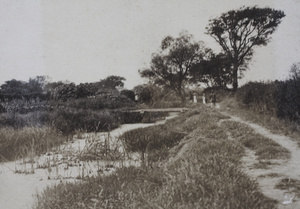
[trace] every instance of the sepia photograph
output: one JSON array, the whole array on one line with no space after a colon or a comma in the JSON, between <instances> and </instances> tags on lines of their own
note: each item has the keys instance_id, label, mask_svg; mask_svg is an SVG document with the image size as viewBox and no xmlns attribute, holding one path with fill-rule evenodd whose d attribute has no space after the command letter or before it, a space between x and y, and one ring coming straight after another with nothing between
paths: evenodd
<instances>
[{"instance_id":1,"label":"sepia photograph","mask_svg":"<svg viewBox=\"0 0 300 209\"><path fill-rule=\"evenodd\" d=\"M78 0L0 0L0 208L7 209L201 209L300 209L300 0Z\"/></svg>"}]
</instances>

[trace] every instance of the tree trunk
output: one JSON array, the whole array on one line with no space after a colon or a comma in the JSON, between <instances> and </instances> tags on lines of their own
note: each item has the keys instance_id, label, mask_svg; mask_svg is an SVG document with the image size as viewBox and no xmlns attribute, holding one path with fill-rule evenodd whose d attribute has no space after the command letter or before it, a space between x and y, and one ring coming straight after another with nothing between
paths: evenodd
<instances>
[{"instance_id":1,"label":"tree trunk","mask_svg":"<svg viewBox=\"0 0 300 209\"><path fill-rule=\"evenodd\" d=\"M233 69L233 76L232 74L233 78L232 77L233 80L233 90L236 91L238 87L238 67L239 67L237 63L235 63Z\"/></svg>"}]
</instances>

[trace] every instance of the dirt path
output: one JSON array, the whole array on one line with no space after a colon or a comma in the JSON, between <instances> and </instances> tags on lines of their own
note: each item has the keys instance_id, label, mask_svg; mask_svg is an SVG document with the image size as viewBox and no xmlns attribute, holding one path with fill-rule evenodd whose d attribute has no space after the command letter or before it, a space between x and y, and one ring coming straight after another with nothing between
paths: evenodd
<instances>
[{"instance_id":1,"label":"dirt path","mask_svg":"<svg viewBox=\"0 0 300 209\"><path fill-rule=\"evenodd\" d=\"M245 124L251 127L255 132L273 140L290 151L291 155L291 158L287 160L272 160L273 164L267 169L258 169L254 167L254 164L259 162L253 151L247 149L245 157L242 159L243 163L243 168L246 173L253 179L257 181L260 187L262 192L267 196L278 201L278 208L293 208L297 209L300 208L300 197L291 190L283 190L275 189L275 185L283 178L287 178L300 180L300 150L296 142L289 137L272 133L265 128L259 125L252 123L246 121L238 117L229 115L229 114L222 112L225 115L231 117L228 120L234 121ZM291 199L292 197L292 202L286 202Z\"/></svg>"}]
</instances>

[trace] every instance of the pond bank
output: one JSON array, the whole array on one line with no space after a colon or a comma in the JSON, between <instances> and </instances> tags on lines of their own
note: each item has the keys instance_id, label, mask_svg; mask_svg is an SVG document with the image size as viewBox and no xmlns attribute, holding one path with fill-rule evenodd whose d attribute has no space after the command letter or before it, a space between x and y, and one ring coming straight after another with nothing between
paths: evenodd
<instances>
[{"instance_id":1,"label":"pond bank","mask_svg":"<svg viewBox=\"0 0 300 209\"><path fill-rule=\"evenodd\" d=\"M98 162L79 162L71 161L78 164L71 166L65 167L66 165L62 159L70 160L74 154L82 152L87 146L89 142L88 138L92 139L93 137L98 136L100 137L109 133L89 133L90 134L83 134L72 142L61 146L56 152L47 153L42 156L34 156L35 162L34 164L28 162L24 163L19 161L3 163L0 164L0 203L1 207L9 209L18 209L31 208L34 201L33 196L35 193L40 192L48 186L54 186L61 182L76 181L76 177L81 175L82 177L91 174L97 174L100 166L103 173L108 173L113 171L109 162ZM176 116L172 115L165 120L154 123L125 124L118 128L110 132L109 135L111 139L115 139L127 131L139 128L147 127L164 123L168 119ZM128 165L138 164L138 155L130 161L119 162L114 165L115 167L119 166ZM21 171L26 171L30 172L34 169L34 173L29 174L25 174ZM15 173L15 170L20 170L21 173ZM56 163L57 165L52 165L52 163ZM24 159L28 161L30 159Z\"/></svg>"}]
</instances>

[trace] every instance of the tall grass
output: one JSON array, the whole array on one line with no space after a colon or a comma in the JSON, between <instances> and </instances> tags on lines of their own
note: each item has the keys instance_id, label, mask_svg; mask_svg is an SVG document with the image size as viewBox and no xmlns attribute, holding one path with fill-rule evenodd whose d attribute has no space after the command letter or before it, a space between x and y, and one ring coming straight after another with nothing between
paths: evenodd
<instances>
[{"instance_id":1,"label":"tall grass","mask_svg":"<svg viewBox=\"0 0 300 209\"><path fill-rule=\"evenodd\" d=\"M0 162L7 161L16 160L16 159L25 157L34 152L34 154L39 155L55 146L57 146L68 140L67 137L60 134L55 130L51 128L43 127L39 128L29 127L19 129L7 128L0 128L0 156L1 154Z\"/></svg>"},{"instance_id":2,"label":"tall grass","mask_svg":"<svg viewBox=\"0 0 300 209\"><path fill-rule=\"evenodd\" d=\"M243 173L238 169L240 162L240 158L243 153L243 147L237 142L224 140L226 139L215 138L210 140L200 139L193 146L186 155L166 169L167 173L165 180L164 187L154 201L163 208L229 208L274 208L275 201L269 199L265 197L259 192L257 183L251 180Z\"/></svg>"},{"instance_id":3,"label":"tall grass","mask_svg":"<svg viewBox=\"0 0 300 209\"><path fill-rule=\"evenodd\" d=\"M242 143L238 140L228 140L227 133L234 130L223 130L216 124L225 117L212 110L202 106L201 109L188 113L169 122L166 126L170 134L169 139L175 131L179 133L186 129L186 135L176 147L168 149L168 153L175 149L176 155L170 155L161 166L146 171L140 168L131 167L118 169L115 173L109 176L100 176L93 178L89 178L82 182L61 184L54 187L49 187L42 193L36 196L37 198L34 208L44 209L45 208L199 208L216 209L223 208L227 209L236 208L275 208L276 202L262 195L258 189L258 185L241 172L240 168L241 158L245 152Z\"/></svg>"}]
</instances>

